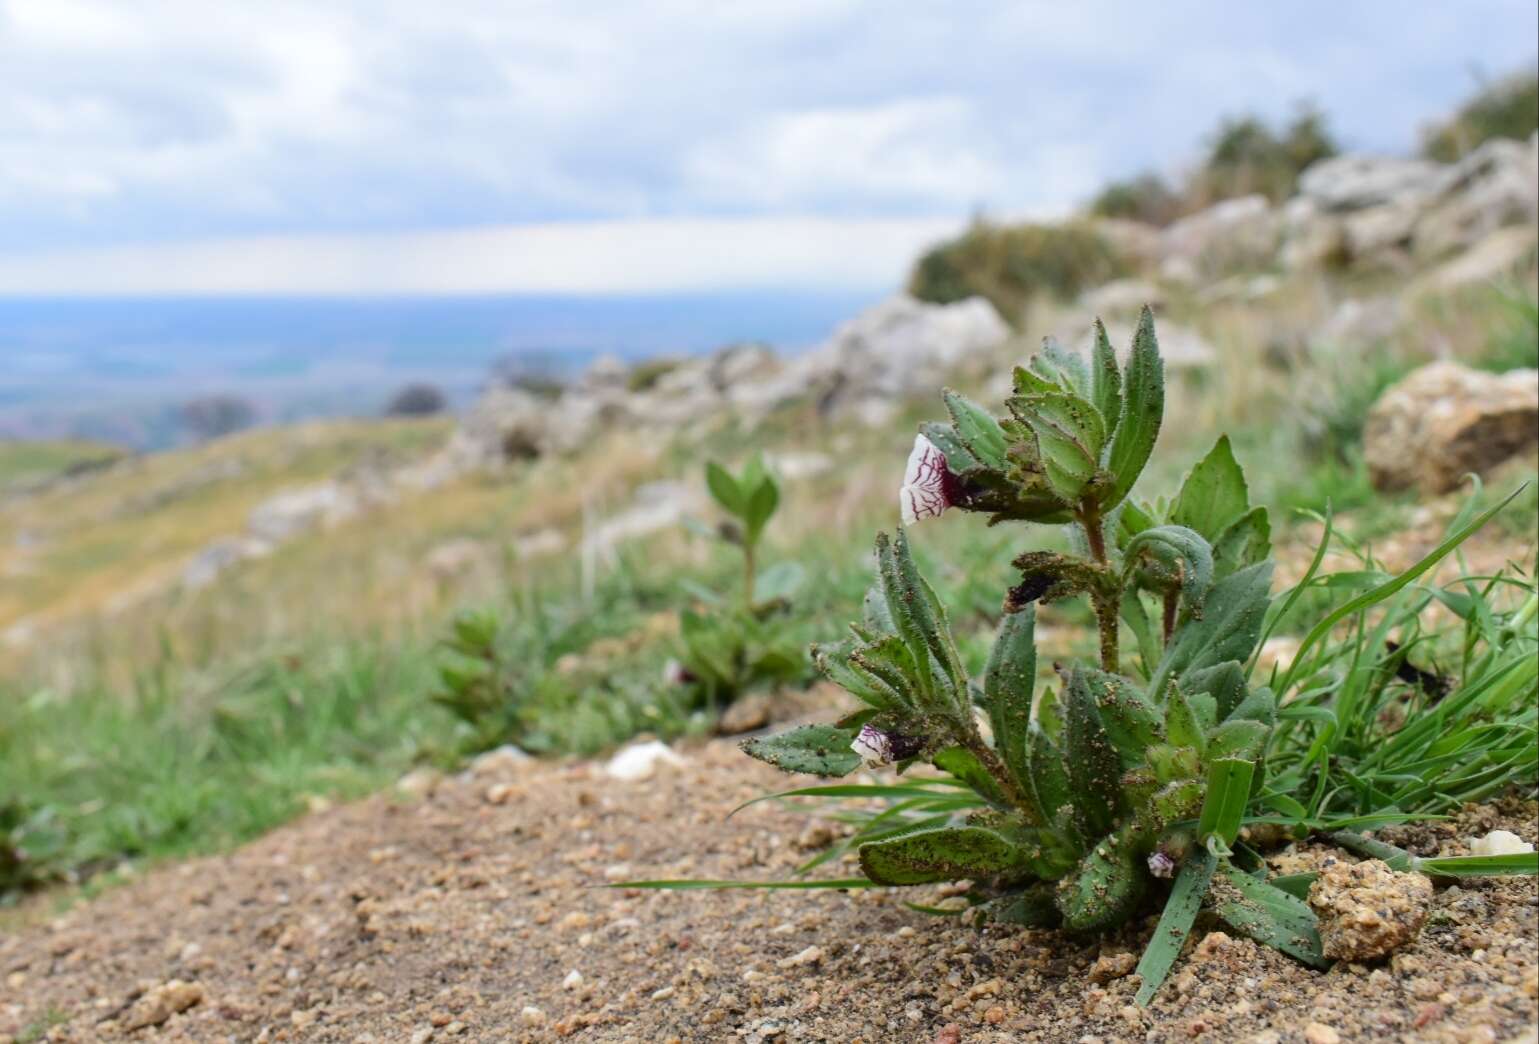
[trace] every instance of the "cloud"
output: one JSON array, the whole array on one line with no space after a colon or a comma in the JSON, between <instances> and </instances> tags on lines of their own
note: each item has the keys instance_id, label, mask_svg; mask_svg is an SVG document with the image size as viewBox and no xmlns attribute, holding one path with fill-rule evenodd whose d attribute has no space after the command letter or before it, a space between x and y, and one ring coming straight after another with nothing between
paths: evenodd
<instances>
[{"instance_id":1,"label":"cloud","mask_svg":"<svg viewBox=\"0 0 1539 1044\"><path fill-rule=\"evenodd\" d=\"M1383 150L1409 148L1418 125L1472 90L1471 62L1493 74L1532 59L1539 16L1531 0L1481 0L1408 9L1396 0L1239 5L1207 0L994 3L965 0L939 7L860 0L747 0L723 5L687 0L433 0L0 0L0 250L13 258L65 250L281 236L343 236L525 224L785 218L923 220L972 212L1053 213L1087 199L1107 178L1187 162L1220 115L1251 110L1278 117L1302 96L1319 101L1349 144Z\"/></svg>"},{"instance_id":2,"label":"cloud","mask_svg":"<svg viewBox=\"0 0 1539 1044\"><path fill-rule=\"evenodd\" d=\"M0 296L318 295L547 293L578 294L638 294L722 289L881 290L900 282L909 259L929 244L958 231L954 219L751 218L747 219L666 219L540 224L447 231L349 236L285 236L37 252L0 257Z\"/></svg>"}]
</instances>

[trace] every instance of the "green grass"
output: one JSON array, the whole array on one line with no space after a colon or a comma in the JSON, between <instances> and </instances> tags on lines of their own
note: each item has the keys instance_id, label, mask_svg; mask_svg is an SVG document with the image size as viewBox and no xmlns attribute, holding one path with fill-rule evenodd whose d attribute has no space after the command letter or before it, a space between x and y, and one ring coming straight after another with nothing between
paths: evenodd
<instances>
[{"instance_id":1,"label":"green grass","mask_svg":"<svg viewBox=\"0 0 1539 1044\"><path fill-rule=\"evenodd\" d=\"M104 443L70 440L46 441L0 441L0 494L16 487L34 485L53 478L103 465L122 458L127 455L123 448Z\"/></svg>"}]
</instances>

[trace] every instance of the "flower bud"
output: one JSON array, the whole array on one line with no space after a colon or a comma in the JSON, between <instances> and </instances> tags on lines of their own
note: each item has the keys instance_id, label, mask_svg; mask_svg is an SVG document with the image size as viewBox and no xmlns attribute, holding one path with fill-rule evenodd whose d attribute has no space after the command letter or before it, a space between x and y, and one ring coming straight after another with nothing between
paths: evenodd
<instances>
[{"instance_id":1,"label":"flower bud","mask_svg":"<svg viewBox=\"0 0 1539 1044\"><path fill-rule=\"evenodd\" d=\"M1168 879L1174 876L1176 869L1176 861L1169 855L1161 851L1156 851L1148 856L1147 863L1149 871L1154 877Z\"/></svg>"}]
</instances>

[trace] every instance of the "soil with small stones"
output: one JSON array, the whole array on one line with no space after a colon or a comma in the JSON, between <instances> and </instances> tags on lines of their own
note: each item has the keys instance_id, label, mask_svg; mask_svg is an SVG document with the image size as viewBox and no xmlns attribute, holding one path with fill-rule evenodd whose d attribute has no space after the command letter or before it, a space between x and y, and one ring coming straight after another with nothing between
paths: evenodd
<instances>
[{"instance_id":1,"label":"soil with small stones","mask_svg":"<svg viewBox=\"0 0 1539 1044\"><path fill-rule=\"evenodd\" d=\"M1205 925L1150 1009L1135 1008L1134 956L1153 928L1153 915L1110 939L1078 939L1015 927L981 930L907 909L912 892L654 892L607 887L634 878L783 879L820 839L806 811L764 802L725 819L730 808L786 781L718 739L684 751L686 765L633 784L608 779L597 763L486 764L410 800L394 793L314 814L228 855L160 868L58 916L37 916L0 940L0 1040L471 1041L1015 1042L1032 1041L1507 1041L1534 1040L1539 904L1534 880L1487 881L1438 889L1420 939L1379 965L1340 964L1324 974ZM1534 838L1536 805L1511 799L1391 836L1421 853L1462 853L1466 837L1498 826ZM1293 869L1348 857L1335 849L1301 846L1279 857Z\"/></svg>"}]
</instances>

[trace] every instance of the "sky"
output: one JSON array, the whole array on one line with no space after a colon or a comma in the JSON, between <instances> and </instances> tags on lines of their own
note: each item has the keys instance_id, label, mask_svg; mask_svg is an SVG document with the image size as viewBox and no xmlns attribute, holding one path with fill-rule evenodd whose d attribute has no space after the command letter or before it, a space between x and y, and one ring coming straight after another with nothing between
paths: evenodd
<instances>
[{"instance_id":1,"label":"sky","mask_svg":"<svg viewBox=\"0 0 1539 1044\"><path fill-rule=\"evenodd\" d=\"M1173 172L1192 160L1221 116L1245 111L1283 119L1302 98L1324 107L1340 140L1356 150L1407 152L1426 119L1452 109L1479 81L1534 61L1539 20L1533 0L1262 2L902 2L738 0L728 3L482 0L0 0L0 296L499 293L628 294L809 288L859 290L895 285L914 254L979 212L1008 217L1062 215L1107 180L1150 167Z\"/></svg>"}]
</instances>

